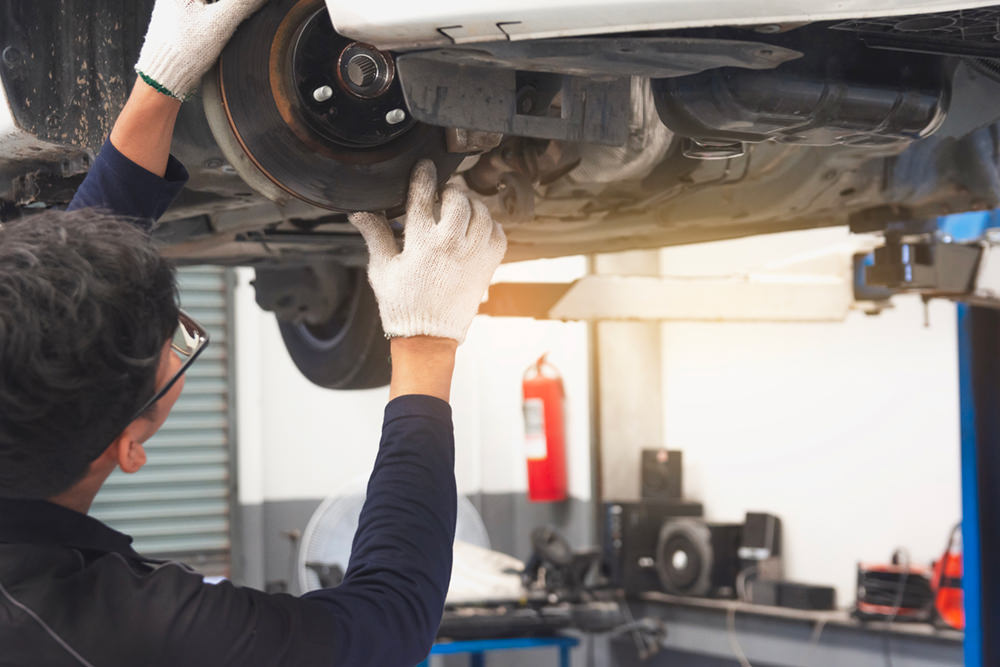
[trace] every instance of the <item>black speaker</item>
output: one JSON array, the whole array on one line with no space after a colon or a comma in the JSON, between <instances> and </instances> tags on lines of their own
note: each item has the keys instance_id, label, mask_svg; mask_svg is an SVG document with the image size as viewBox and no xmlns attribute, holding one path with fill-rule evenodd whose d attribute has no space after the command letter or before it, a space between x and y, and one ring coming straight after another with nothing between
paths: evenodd
<instances>
[{"instance_id":1,"label":"black speaker","mask_svg":"<svg viewBox=\"0 0 1000 667\"><path fill-rule=\"evenodd\" d=\"M757 512L748 512L745 517L743 538L740 547L740 557L749 560L761 560L781 555L781 547L782 527L780 518L772 514Z\"/></svg>"},{"instance_id":2,"label":"black speaker","mask_svg":"<svg viewBox=\"0 0 1000 667\"><path fill-rule=\"evenodd\" d=\"M682 470L683 458L682 451L678 450L656 449L644 449L641 453L641 498L646 499L679 499L683 497L683 474Z\"/></svg>"},{"instance_id":3,"label":"black speaker","mask_svg":"<svg viewBox=\"0 0 1000 667\"><path fill-rule=\"evenodd\" d=\"M703 515L703 505L697 502L668 500L635 502L609 502L604 505L605 524L604 529L604 556L609 578L614 585L621 588L629 595L660 589L655 567L655 554L660 529L664 522L673 517L699 517Z\"/></svg>"},{"instance_id":4,"label":"black speaker","mask_svg":"<svg viewBox=\"0 0 1000 667\"><path fill-rule=\"evenodd\" d=\"M780 518L772 514L757 512L748 512L745 518L743 534L738 553L741 563L741 568L753 568L755 577L775 580L782 579L784 575L782 555L782 526Z\"/></svg>"},{"instance_id":5,"label":"black speaker","mask_svg":"<svg viewBox=\"0 0 1000 667\"><path fill-rule=\"evenodd\" d=\"M682 518L665 521L659 533L655 561L656 572L663 590L674 595L732 597L735 592L736 579L740 569L739 559L737 554L742 538L743 524L711 524L699 519Z\"/></svg>"}]
</instances>

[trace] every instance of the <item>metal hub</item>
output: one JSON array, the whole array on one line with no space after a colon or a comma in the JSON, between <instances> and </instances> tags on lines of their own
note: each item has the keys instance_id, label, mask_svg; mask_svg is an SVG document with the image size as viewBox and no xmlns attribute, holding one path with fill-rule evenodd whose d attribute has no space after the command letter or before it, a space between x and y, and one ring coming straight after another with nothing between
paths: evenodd
<instances>
[{"instance_id":1,"label":"metal hub","mask_svg":"<svg viewBox=\"0 0 1000 667\"><path fill-rule=\"evenodd\" d=\"M344 89L357 96L366 99L372 99L387 92L395 77L395 68L391 57L369 45L355 42L350 44L342 51L338 60L338 79Z\"/></svg>"},{"instance_id":2,"label":"metal hub","mask_svg":"<svg viewBox=\"0 0 1000 667\"><path fill-rule=\"evenodd\" d=\"M346 147L368 148L383 145L404 133L416 123L406 112L402 91L396 79L393 57L370 45L350 40L335 34L325 9L318 10L304 22L294 42L291 59L291 69L302 113L310 129L324 138Z\"/></svg>"},{"instance_id":3,"label":"metal hub","mask_svg":"<svg viewBox=\"0 0 1000 667\"><path fill-rule=\"evenodd\" d=\"M391 55L335 34L323 0L269 0L260 10L241 25L227 45L206 86L206 114L218 145L231 147L227 159L253 187L278 203L288 194L317 206L340 212L382 210L393 216L402 214L411 170L418 159L433 159L442 180L454 171L463 156L447 152L443 129L422 124L411 118L405 105ZM341 77L341 63L347 68Z\"/></svg>"}]
</instances>

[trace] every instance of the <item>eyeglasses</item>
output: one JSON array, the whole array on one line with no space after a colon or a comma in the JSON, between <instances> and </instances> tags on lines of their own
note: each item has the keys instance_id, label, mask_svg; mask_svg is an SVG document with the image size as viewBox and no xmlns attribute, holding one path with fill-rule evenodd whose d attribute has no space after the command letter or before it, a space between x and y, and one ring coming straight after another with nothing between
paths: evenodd
<instances>
[{"instance_id":1,"label":"eyeglasses","mask_svg":"<svg viewBox=\"0 0 1000 667\"><path fill-rule=\"evenodd\" d=\"M181 367L162 388L137 411L130 421L134 421L167 393L182 376L207 346L210 340L208 332L188 314L183 311L179 311L179 321L171 342L171 348L184 359Z\"/></svg>"}]
</instances>

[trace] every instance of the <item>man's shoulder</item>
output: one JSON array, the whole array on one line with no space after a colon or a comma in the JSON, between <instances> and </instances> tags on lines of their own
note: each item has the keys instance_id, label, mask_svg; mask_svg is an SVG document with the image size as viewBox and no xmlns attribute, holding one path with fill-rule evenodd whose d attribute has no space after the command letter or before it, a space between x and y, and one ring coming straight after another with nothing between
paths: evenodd
<instances>
[{"instance_id":1,"label":"man's shoulder","mask_svg":"<svg viewBox=\"0 0 1000 667\"><path fill-rule=\"evenodd\" d=\"M72 549L64 546L39 544L8 544L0 543L0 583L10 586L15 582L35 579L41 577L49 577L56 573L79 568L81 562L79 554Z\"/></svg>"},{"instance_id":2,"label":"man's shoulder","mask_svg":"<svg viewBox=\"0 0 1000 667\"><path fill-rule=\"evenodd\" d=\"M22 664L136 664L118 658L155 654L171 636L169 627L184 616L184 610L207 586L200 575L178 563L129 558L114 552L99 553L60 545L0 544L0 619L0 638L4 646L27 655L41 655L56 649L54 662ZM108 631L113 629L124 641L107 643ZM73 662L75 653L85 657L86 662ZM62 662L68 656L73 660Z\"/></svg>"},{"instance_id":3,"label":"man's shoulder","mask_svg":"<svg viewBox=\"0 0 1000 667\"><path fill-rule=\"evenodd\" d=\"M95 552L62 545L0 544L0 582L9 593L21 595L23 605L33 602L43 606L58 604L73 607L80 605L99 605L106 600L118 607L140 605L155 595L155 605L169 606L171 595L190 595L191 589L204 586L202 577L188 567L176 562L129 558L115 552ZM100 591L101 595L87 595L91 591Z\"/></svg>"}]
</instances>

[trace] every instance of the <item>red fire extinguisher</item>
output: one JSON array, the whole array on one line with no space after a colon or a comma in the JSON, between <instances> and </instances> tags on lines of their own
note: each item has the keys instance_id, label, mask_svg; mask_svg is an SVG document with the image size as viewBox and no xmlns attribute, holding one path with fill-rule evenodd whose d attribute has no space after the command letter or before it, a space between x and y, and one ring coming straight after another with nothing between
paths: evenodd
<instances>
[{"instance_id":1,"label":"red fire extinguisher","mask_svg":"<svg viewBox=\"0 0 1000 667\"><path fill-rule=\"evenodd\" d=\"M524 372L522 385L529 500L536 502L561 501L567 499L567 484L565 438L564 386L558 371L546 361L546 354L542 356Z\"/></svg>"},{"instance_id":2,"label":"red fire extinguisher","mask_svg":"<svg viewBox=\"0 0 1000 667\"><path fill-rule=\"evenodd\" d=\"M938 618L949 627L959 630L963 630L965 624L962 582L963 570L962 549L960 545L961 529L961 523L952 528L947 545L941 559L934 563L932 587L935 597L935 608Z\"/></svg>"}]
</instances>

